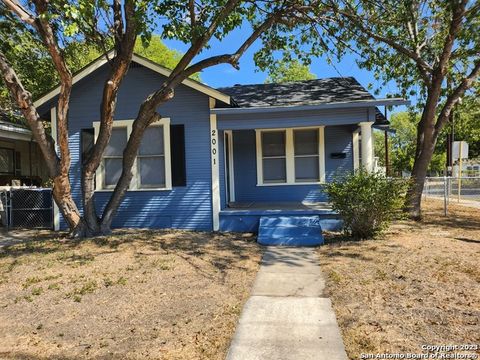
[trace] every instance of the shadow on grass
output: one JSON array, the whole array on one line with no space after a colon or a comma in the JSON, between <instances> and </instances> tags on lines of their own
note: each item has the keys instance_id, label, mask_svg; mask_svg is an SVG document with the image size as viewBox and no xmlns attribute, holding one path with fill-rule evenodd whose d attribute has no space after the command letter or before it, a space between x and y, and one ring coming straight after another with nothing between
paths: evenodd
<instances>
[{"instance_id":1,"label":"shadow on grass","mask_svg":"<svg viewBox=\"0 0 480 360\"><path fill-rule=\"evenodd\" d=\"M456 207L449 209L447 216L443 216L443 208L427 209L423 211L423 219L418 222L411 221L412 225L423 226L433 226L448 229L480 230L480 223L477 215L478 209L463 207Z\"/></svg>"},{"instance_id":2,"label":"shadow on grass","mask_svg":"<svg viewBox=\"0 0 480 360\"><path fill-rule=\"evenodd\" d=\"M10 351L12 352L0 352L0 358L5 360L9 359L14 360L76 360L84 356L76 356L54 355L44 356L36 354L32 354L23 352ZM105 357L91 357L88 359L105 359Z\"/></svg>"},{"instance_id":3,"label":"shadow on grass","mask_svg":"<svg viewBox=\"0 0 480 360\"><path fill-rule=\"evenodd\" d=\"M68 239L65 234L62 239L55 233L51 232L49 236L25 240L25 241L0 248L0 260L7 258L17 259L24 256L58 254L55 260L64 263L85 263L94 261L96 257L121 251L126 247L133 246L137 257L147 257L151 255L171 255L180 257L187 262L199 272L207 276L207 272L195 261L199 259L207 261L222 274L229 268L242 268L240 262L250 257L254 252L255 245L248 244L256 239L247 239L241 234L229 234L189 231L165 230L141 230L124 229L115 231L111 236L104 236L81 240ZM93 245L86 250L82 245Z\"/></svg>"},{"instance_id":4,"label":"shadow on grass","mask_svg":"<svg viewBox=\"0 0 480 360\"><path fill-rule=\"evenodd\" d=\"M398 244L386 243L382 240L386 239L384 234L380 234L376 238L357 240L342 233L337 233L331 232L326 234L325 239L325 248L323 252L326 257L332 260L339 258L347 258L370 262L378 260L374 257L365 256L362 252L365 250L371 250L380 255L390 255L394 253L397 248L401 248L402 246Z\"/></svg>"},{"instance_id":5,"label":"shadow on grass","mask_svg":"<svg viewBox=\"0 0 480 360\"><path fill-rule=\"evenodd\" d=\"M480 244L480 240L471 239L467 238L463 238L459 237L454 239L460 241L470 243Z\"/></svg>"},{"instance_id":6,"label":"shadow on grass","mask_svg":"<svg viewBox=\"0 0 480 360\"><path fill-rule=\"evenodd\" d=\"M451 216L447 217L443 217L442 219L432 219L429 217L425 217L422 221L418 223L418 226L432 226L438 228L438 227L447 230L457 229L470 230L480 230L480 224L477 220L466 218L459 218Z\"/></svg>"},{"instance_id":7,"label":"shadow on grass","mask_svg":"<svg viewBox=\"0 0 480 360\"><path fill-rule=\"evenodd\" d=\"M326 254L327 257L345 257L349 258L354 259L365 261L373 261L374 259L370 257L367 257L361 254L357 253L346 252L336 251L331 251Z\"/></svg>"}]
</instances>

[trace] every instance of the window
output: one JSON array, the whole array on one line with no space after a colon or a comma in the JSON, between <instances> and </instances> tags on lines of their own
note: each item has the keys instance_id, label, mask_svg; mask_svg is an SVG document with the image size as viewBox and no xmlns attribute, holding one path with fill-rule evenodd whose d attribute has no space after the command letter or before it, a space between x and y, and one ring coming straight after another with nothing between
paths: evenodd
<instances>
[{"instance_id":1,"label":"window","mask_svg":"<svg viewBox=\"0 0 480 360\"><path fill-rule=\"evenodd\" d=\"M319 133L318 129L308 129L306 130L294 130L295 175L295 182L319 182Z\"/></svg>"},{"instance_id":2,"label":"window","mask_svg":"<svg viewBox=\"0 0 480 360\"><path fill-rule=\"evenodd\" d=\"M111 137L109 143L106 148L104 154L103 162L104 170L104 187L114 187L116 184L121 174L122 170L122 162L123 152L127 143L128 137L127 127L119 127L114 129L113 127Z\"/></svg>"},{"instance_id":3,"label":"window","mask_svg":"<svg viewBox=\"0 0 480 360\"><path fill-rule=\"evenodd\" d=\"M306 184L318 183L324 181L324 146L323 141L324 127L318 127L316 128L307 128L264 130L257 130L257 179L258 185Z\"/></svg>"},{"instance_id":4,"label":"window","mask_svg":"<svg viewBox=\"0 0 480 360\"><path fill-rule=\"evenodd\" d=\"M139 187L165 187L165 162L163 126L154 126L146 129L140 145L137 159Z\"/></svg>"},{"instance_id":5,"label":"window","mask_svg":"<svg viewBox=\"0 0 480 360\"><path fill-rule=\"evenodd\" d=\"M153 189L171 189L170 152L170 134L169 119L163 119L149 126L145 131L139 147L138 154L132 169L133 177L129 190ZM101 167L97 173L96 184L100 184L101 189L113 189L118 181L122 172L123 152L127 144L132 128L133 120L125 120L123 121L114 121L114 125L109 143L105 150ZM95 133L95 139L98 135L100 124L96 122L94 123Z\"/></svg>"},{"instance_id":6,"label":"window","mask_svg":"<svg viewBox=\"0 0 480 360\"><path fill-rule=\"evenodd\" d=\"M0 148L0 174L12 174L12 176L15 172L15 158L14 160L15 151L12 149L4 148Z\"/></svg>"},{"instance_id":7,"label":"window","mask_svg":"<svg viewBox=\"0 0 480 360\"><path fill-rule=\"evenodd\" d=\"M262 141L263 183L284 183L287 181L286 174L286 131L269 131L261 133Z\"/></svg>"}]
</instances>

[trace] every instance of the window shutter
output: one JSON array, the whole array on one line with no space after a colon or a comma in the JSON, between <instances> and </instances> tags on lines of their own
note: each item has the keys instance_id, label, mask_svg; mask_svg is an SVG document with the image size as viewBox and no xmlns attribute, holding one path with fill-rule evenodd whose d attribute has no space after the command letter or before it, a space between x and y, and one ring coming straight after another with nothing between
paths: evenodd
<instances>
[{"instance_id":1,"label":"window shutter","mask_svg":"<svg viewBox=\"0 0 480 360\"><path fill-rule=\"evenodd\" d=\"M86 129L81 129L81 155L82 167L86 162L86 161L92 150L94 143L94 130L93 128L90 128Z\"/></svg>"},{"instance_id":2,"label":"window shutter","mask_svg":"<svg viewBox=\"0 0 480 360\"><path fill-rule=\"evenodd\" d=\"M186 186L186 172L185 149L185 134L184 125L170 125L170 136L171 158L172 184L172 186Z\"/></svg>"}]
</instances>

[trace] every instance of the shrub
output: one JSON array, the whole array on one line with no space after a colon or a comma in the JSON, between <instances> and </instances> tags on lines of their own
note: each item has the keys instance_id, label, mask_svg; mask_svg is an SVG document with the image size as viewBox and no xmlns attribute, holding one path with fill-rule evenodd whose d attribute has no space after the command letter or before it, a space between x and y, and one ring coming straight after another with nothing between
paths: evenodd
<instances>
[{"instance_id":1,"label":"shrub","mask_svg":"<svg viewBox=\"0 0 480 360\"><path fill-rule=\"evenodd\" d=\"M344 224L344 231L349 235L355 239L363 239L372 238L376 236L386 229L391 221L398 216L403 205L408 182L402 179L388 178L381 174L377 173L369 173L362 170L342 177L334 182L326 184L326 190L333 208L343 218Z\"/></svg>"}]
</instances>

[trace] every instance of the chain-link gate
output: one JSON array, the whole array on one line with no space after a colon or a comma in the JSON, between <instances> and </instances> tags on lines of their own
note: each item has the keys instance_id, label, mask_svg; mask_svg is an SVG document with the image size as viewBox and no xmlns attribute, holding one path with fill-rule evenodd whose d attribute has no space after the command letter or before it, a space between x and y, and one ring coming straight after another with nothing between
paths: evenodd
<instances>
[{"instance_id":1,"label":"chain-link gate","mask_svg":"<svg viewBox=\"0 0 480 360\"><path fill-rule=\"evenodd\" d=\"M12 189L2 191L0 197L2 204L2 224L8 228L27 228L36 229L43 228L52 229L54 217L53 214L53 205L52 190L48 188L41 188L37 189L27 188L10 188Z\"/></svg>"}]
</instances>

